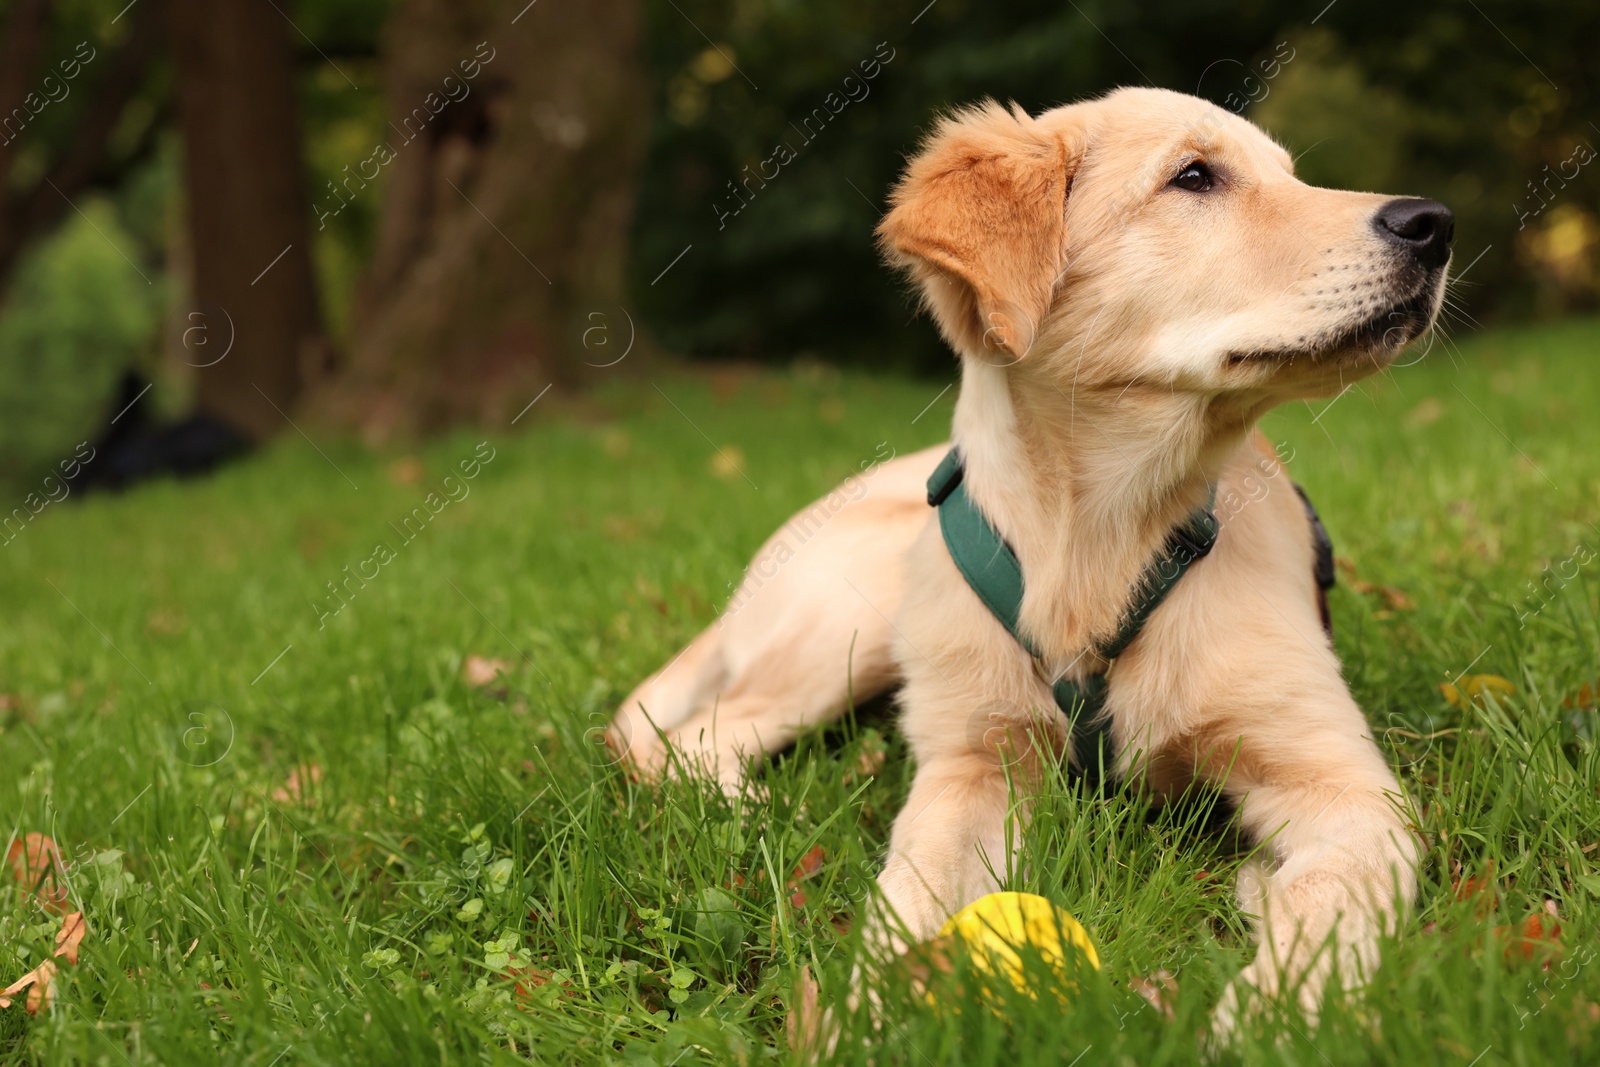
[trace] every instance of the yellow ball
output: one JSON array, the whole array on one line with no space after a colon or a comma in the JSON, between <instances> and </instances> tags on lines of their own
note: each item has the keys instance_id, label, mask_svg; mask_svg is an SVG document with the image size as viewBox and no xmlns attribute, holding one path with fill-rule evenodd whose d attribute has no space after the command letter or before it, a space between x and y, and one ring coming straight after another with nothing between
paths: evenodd
<instances>
[{"instance_id":1,"label":"yellow ball","mask_svg":"<svg viewBox=\"0 0 1600 1067\"><path fill-rule=\"evenodd\" d=\"M954 935L966 946L977 970L989 975L1004 975L1018 991L1027 992L1020 948L1030 947L1059 974L1065 975L1067 945L1080 953L1097 971L1100 966L1098 955L1086 931L1071 914L1040 895L1000 891L978 899L953 915L938 932L941 939Z\"/></svg>"}]
</instances>

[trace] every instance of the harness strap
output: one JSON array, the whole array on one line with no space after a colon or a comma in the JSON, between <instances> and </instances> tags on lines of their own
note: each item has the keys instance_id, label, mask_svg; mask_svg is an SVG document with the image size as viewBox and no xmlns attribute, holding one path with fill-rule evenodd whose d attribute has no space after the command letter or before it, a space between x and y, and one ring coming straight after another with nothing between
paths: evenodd
<instances>
[{"instance_id":1,"label":"harness strap","mask_svg":"<svg viewBox=\"0 0 1600 1067\"><path fill-rule=\"evenodd\" d=\"M963 463L958 449L952 447L928 481L928 503L938 509L942 534L954 562L978 597L1039 664L1038 650L1024 637L1019 627L1024 581L1016 555L965 492ZM1195 561L1208 553L1215 543L1219 527L1212 510L1216 493L1213 485L1209 499L1169 535L1161 555L1147 565L1135 589L1132 603L1113 638L1095 650L1108 661L1115 660L1137 637L1147 620ZM1108 686L1106 673L1098 673L1077 683L1062 677L1051 684L1056 704L1070 723L1073 753L1079 771L1094 787L1102 786L1115 762L1107 717L1103 713Z\"/></svg>"},{"instance_id":2,"label":"harness strap","mask_svg":"<svg viewBox=\"0 0 1600 1067\"><path fill-rule=\"evenodd\" d=\"M1295 482L1294 488L1303 505L1312 530L1314 553L1314 579L1316 584L1319 612L1324 630L1331 640L1333 634L1331 614L1327 595L1336 583L1336 569L1334 549L1331 539L1315 507L1302 487Z\"/></svg>"}]
</instances>

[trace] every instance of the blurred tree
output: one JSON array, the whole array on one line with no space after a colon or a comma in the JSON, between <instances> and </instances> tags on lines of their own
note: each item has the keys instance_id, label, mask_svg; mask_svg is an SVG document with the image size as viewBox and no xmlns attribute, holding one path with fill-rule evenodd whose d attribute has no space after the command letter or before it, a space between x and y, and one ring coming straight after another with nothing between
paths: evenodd
<instances>
[{"instance_id":1,"label":"blurred tree","mask_svg":"<svg viewBox=\"0 0 1600 1067\"><path fill-rule=\"evenodd\" d=\"M287 19L274 5L256 0L169 0L168 30L178 75L178 97L185 156L188 218L193 266L193 328L210 334L208 355L227 345L226 354L198 370L198 405L259 440L278 431L309 376L328 362L310 256L306 186Z\"/></svg>"},{"instance_id":2,"label":"blurred tree","mask_svg":"<svg viewBox=\"0 0 1600 1067\"><path fill-rule=\"evenodd\" d=\"M1600 179L1591 160L1600 148L1600 52L1579 42L1600 40L1600 5L1580 0L1485 0L1472 4L1398 6L1383 0L1342 0L1315 26L1290 24L1282 32L1299 51L1249 113L1300 154L1298 172L1313 183L1437 197L1457 213L1456 275L1472 267L1456 298L1477 317L1496 309L1500 314L1557 313L1593 306L1600 298Z\"/></svg>"},{"instance_id":3,"label":"blurred tree","mask_svg":"<svg viewBox=\"0 0 1600 1067\"><path fill-rule=\"evenodd\" d=\"M260 435L282 424L257 387L281 408L306 393L323 416L379 434L512 416L548 382L613 359L636 329L689 356L778 359L804 355L883 368L949 369L949 354L878 259L871 238L887 188L937 110L991 96L1036 111L1129 83L1191 91L1258 120L1293 148L1307 181L1439 197L1458 212L1457 271L1472 270L1453 296L1473 313L1557 313L1600 301L1600 169L1593 163L1600 92L1600 7L1589 0L1496 0L1403 7L1386 0L1319 1L1294 12L1261 0L1074 0L879 0L700 0L694 5L626 0L317 0L0 0L0 145L0 286L28 243L52 239L101 193L134 246L109 249L139 271L105 276L161 294L164 271L186 278L193 257L202 326L221 340L233 315L234 352L199 375L199 398ZM177 98L187 145L191 243L169 231L176 183L156 155ZM330 379L307 381L325 359L319 308L349 354ZM166 26L182 83L175 97L159 45ZM188 367L162 381L179 407ZM42 336L37 322L11 337Z\"/></svg>"},{"instance_id":4,"label":"blurred tree","mask_svg":"<svg viewBox=\"0 0 1600 1067\"><path fill-rule=\"evenodd\" d=\"M83 190L116 185L151 152L160 130L153 111L128 123L128 106L143 90L159 44L161 0L150 0L128 15L128 23L108 41L90 29L77 12L56 19L49 0L13 0L0 28L0 290L28 244L50 232L73 208L73 201Z\"/></svg>"},{"instance_id":5,"label":"blurred tree","mask_svg":"<svg viewBox=\"0 0 1600 1067\"><path fill-rule=\"evenodd\" d=\"M1033 0L886 0L873 4L828 0L803 5L711 0L693 9L651 4L650 46L655 78L664 86L664 106L657 109L637 214L631 292L661 343L696 356L787 358L801 354L881 368L949 368L951 357L895 275L881 267L873 236L888 188L938 111L985 98L1017 102L1033 113L1122 85L1152 84L1220 98L1235 85L1207 67L1219 60L1245 61L1272 44L1279 17L1264 4L1191 3ZM694 249L659 281L656 274L691 242Z\"/></svg>"},{"instance_id":6,"label":"blurred tree","mask_svg":"<svg viewBox=\"0 0 1600 1067\"><path fill-rule=\"evenodd\" d=\"M597 313L619 334L627 330L620 302L629 222L648 113L648 86L640 53L638 0L590 0L583 4L535 4L522 0L408 0L393 15L385 32L385 80L391 120L380 141L320 194L313 209L322 226L383 176L383 208L370 267L357 292L350 363L319 397L319 414L379 437L466 420L505 421L551 380L569 377L586 352L580 340Z\"/></svg>"}]
</instances>

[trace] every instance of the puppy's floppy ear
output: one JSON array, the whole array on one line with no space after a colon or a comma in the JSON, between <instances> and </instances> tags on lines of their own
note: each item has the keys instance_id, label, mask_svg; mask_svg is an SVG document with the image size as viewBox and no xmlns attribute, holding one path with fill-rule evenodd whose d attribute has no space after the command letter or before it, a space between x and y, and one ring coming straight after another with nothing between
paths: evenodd
<instances>
[{"instance_id":1,"label":"puppy's floppy ear","mask_svg":"<svg viewBox=\"0 0 1600 1067\"><path fill-rule=\"evenodd\" d=\"M1065 201L1072 170L1082 147L1059 129L1047 128L1014 106L1010 112L991 101L942 118L891 194L891 210L878 227L879 244L889 262L904 269L922 288L924 299L946 339L961 353L1002 349L1018 360L1026 355L1050 303L1065 254Z\"/></svg>"}]
</instances>

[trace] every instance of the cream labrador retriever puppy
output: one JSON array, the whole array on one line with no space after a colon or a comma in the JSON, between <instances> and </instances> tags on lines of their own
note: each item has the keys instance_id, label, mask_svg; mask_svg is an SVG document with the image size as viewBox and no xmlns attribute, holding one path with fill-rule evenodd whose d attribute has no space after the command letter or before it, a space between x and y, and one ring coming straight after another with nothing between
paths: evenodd
<instances>
[{"instance_id":1,"label":"cream labrador retriever puppy","mask_svg":"<svg viewBox=\"0 0 1600 1067\"><path fill-rule=\"evenodd\" d=\"M1314 1012L1332 966L1352 984L1376 963L1378 938L1414 894L1418 851L1393 774L1345 684L1317 608L1311 530L1300 501L1253 427L1267 409L1289 400L1330 395L1385 366L1431 324L1442 298L1454 223L1435 201L1313 188L1295 179L1291 156L1249 122L1194 97L1159 90L1126 89L1034 117L990 103L945 117L908 166L878 232L888 259L907 272L963 367L951 436L964 458L967 495L1016 555L1024 578L1019 627L1032 655L981 601L953 561L924 488L944 447L888 461L795 517L768 542L724 616L627 698L611 727L610 741L646 770L663 768L669 744L734 785L750 758L776 750L857 700L900 683L903 729L917 766L911 795L895 823L868 937L888 952L925 937L1004 876L1010 789L1071 736L1050 682L1109 673L1104 709L1117 774L1173 791L1198 778L1220 784L1268 858L1240 875L1241 905L1260 919L1261 950L1240 979L1268 995L1297 986L1302 1005ZM1169 534L1212 493L1235 502L1210 554L1196 561L1113 665L1100 655ZM1237 1011L1238 984L1218 1011L1225 1025Z\"/></svg>"}]
</instances>

